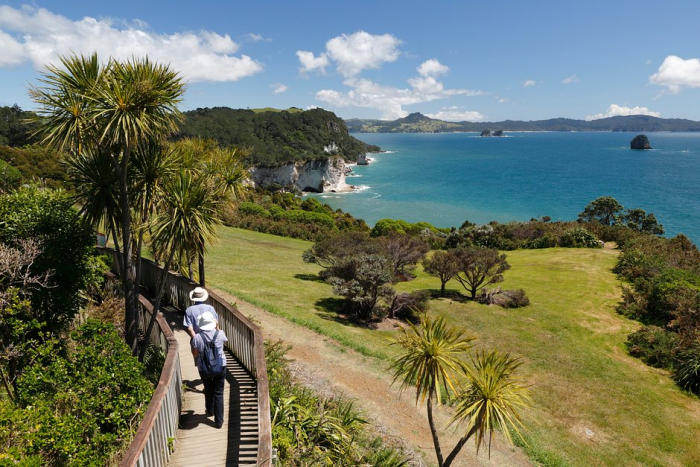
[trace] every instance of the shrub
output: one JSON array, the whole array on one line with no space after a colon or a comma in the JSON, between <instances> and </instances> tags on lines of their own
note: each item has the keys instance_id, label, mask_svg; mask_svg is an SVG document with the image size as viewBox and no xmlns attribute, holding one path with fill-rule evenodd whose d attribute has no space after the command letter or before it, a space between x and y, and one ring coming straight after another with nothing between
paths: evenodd
<instances>
[{"instance_id":1,"label":"shrub","mask_svg":"<svg viewBox=\"0 0 700 467\"><path fill-rule=\"evenodd\" d=\"M679 386L700 396L700 342L696 342L695 344L680 353L677 364L677 368L674 375L675 380Z\"/></svg>"},{"instance_id":2,"label":"shrub","mask_svg":"<svg viewBox=\"0 0 700 467\"><path fill-rule=\"evenodd\" d=\"M265 356L268 369L272 420L273 447L278 450L280 465L371 465L391 467L398 467L407 465L405 457L401 451L388 445L381 437L372 435L366 428L367 422L353 401L341 396L321 396L294 381L285 354L288 349L279 342L273 343L265 341Z\"/></svg>"},{"instance_id":3,"label":"shrub","mask_svg":"<svg viewBox=\"0 0 700 467\"><path fill-rule=\"evenodd\" d=\"M561 239L560 243L562 247L575 248L600 248L601 246L600 242L597 237L583 228L580 227L574 228L565 232Z\"/></svg>"},{"instance_id":4,"label":"shrub","mask_svg":"<svg viewBox=\"0 0 700 467\"><path fill-rule=\"evenodd\" d=\"M21 177L21 172L6 162L0 159L0 193L6 192L17 187L19 184Z\"/></svg>"},{"instance_id":5,"label":"shrub","mask_svg":"<svg viewBox=\"0 0 700 467\"><path fill-rule=\"evenodd\" d=\"M430 292L426 290L419 290L414 292L395 294L389 306L389 316L395 319L399 319L410 322L416 322L419 313L427 312L429 305L429 300L431 296Z\"/></svg>"},{"instance_id":6,"label":"shrub","mask_svg":"<svg viewBox=\"0 0 700 467\"><path fill-rule=\"evenodd\" d=\"M270 218L271 216L270 212L268 211L262 206L258 204L249 202L243 202L238 205L238 209L241 213L249 215L253 215L265 218Z\"/></svg>"},{"instance_id":7,"label":"shrub","mask_svg":"<svg viewBox=\"0 0 700 467\"><path fill-rule=\"evenodd\" d=\"M503 290L499 287L492 289L483 289L478 297L478 302L485 304L492 304L500 306L504 308L517 308L527 306L530 304L529 299L523 289L509 290Z\"/></svg>"},{"instance_id":8,"label":"shrub","mask_svg":"<svg viewBox=\"0 0 700 467\"><path fill-rule=\"evenodd\" d=\"M634 357L639 358L647 364L654 367L668 369L673 367L679 345L679 340L677 335L660 327L654 326L645 326L628 336L626 344L629 353Z\"/></svg>"},{"instance_id":9,"label":"shrub","mask_svg":"<svg viewBox=\"0 0 700 467\"><path fill-rule=\"evenodd\" d=\"M39 321L47 323L52 329L61 329L73 318L80 305L79 292L85 289L91 276L89 258L94 252L94 240L88 227L84 225L72 203L62 191L45 190L32 187L20 189L16 192L0 196L0 242L10 246L16 246L20 240L36 239L41 245L42 251L31 267L35 275L52 270L49 287L34 290L31 294L32 307Z\"/></svg>"},{"instance_id":10,"label":"shrub","mask_svg":"<svg viewBox=\"0 0 700 467\"><path fill-rule=\"evenodd\" d=\"M10 430L0 430L0 444L9 448L21 465L29 459L41 458L41 465L105 465L113 452L129 441L133 429L144 413L153 391L151 385L142 373L143 369L112 325L90 320L72 333L70 341L49 340L34 350L34 363L28 367L17 383L18 409L12 410L0 403L0 424Z\"/></svg>"}]
</instances>

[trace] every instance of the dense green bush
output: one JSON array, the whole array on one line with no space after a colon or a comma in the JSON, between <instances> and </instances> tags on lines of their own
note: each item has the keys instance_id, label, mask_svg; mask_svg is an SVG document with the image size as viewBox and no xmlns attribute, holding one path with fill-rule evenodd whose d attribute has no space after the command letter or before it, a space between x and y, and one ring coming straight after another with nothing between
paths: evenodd
<instances>
[{"instance_id":1,"label":"dense green bush","mask_svg":"<svg viewBox=\"0 0 700 467\"><path fill-rule=\"evenodd\" d=\"M602 248L600 242L596 236L585 229L581 227L579 227L566 231L562 237L560 243L562 247L575 248Z\"/></svg>"},{"instance_id":2,"label":"dense green bush","mask_svg":"<svg viewBox=\"0 0 700 467\"><path fill-rule=\"evenodd\" d=\"M380 219L371 230L371 236L374 237L387 236L391 234L405 234L413 236L425 235L429 233L436 236L446 236L450 229L440 229L427 222L410 223L399 219Z\"/></svg>"},{"instance_id":3,"label":"dense green bush","mask_svg":"<svg viewBox=\"0 0 700 467\"><path fill-rule=\"evenodd\" d=\"M666 369L672 369L677 356L679 340L676 334L658 326L645 326L628 336L626 344L629 353L633 356L639 358L647 364L654 367Z\"/></svg>"},{"instance_id":4,"label":"dense green bush","mask_svg":"<svg viewBox=\"0 0 700 467\"><path fill-rule=\"evenodd\" d=\"M261 205L249 202L242 202L238 204L238 209L240 213L248 215L258 216L262 218L270 218L272 214Z\"/></svg>"},{"instance_id":5,"label":"dense green bush","mask_svg":"<svg viewBox=\"0 0 700 467\"><path fill-rule=\"evenodd\" d=\"M628 346L630 353L651 365L674 370L674 377L679 386L700 394L700 379L698 375L699 347L697 343L700 335L700 252L692 242L682 235L669 239L661 238L651 234L640 234L625 244L614 271L629 284L623 287L623 299L617 311L648 325L629 337Z\"/></svg>"},{"instance_id":6,"label":"dense green bush","mask_svg":"<svg viewBox=\"0 0 700 467\"><path fill-rule=\"evenodd\" d=\"M313 198L303 200L291 193L279 193L255 192L251 194L252 201L238 203L237 207L228 211L224 216L224 223L231 226L276 235L314 241L324 238L337 231L370 231L364 221L340 210L333 211L330 207Z\"/></svg>"},{"instance_id":7,"label":"dense green bush","mask_svg":"<svg viewBox=\"0 0 700 467\"><path fill-rule=\"evenodd\" d=\"M69 188L69 179L66 168L62 164L63 156L59 152L40 146L29 146L10 148L11 147L0 146L0 159L10 164L22 174L21 184L35 183L48 188Z\"/></svg>"},{"instance_id":8,"label":"dense green bush","mask_svg":"<svg viewBox=\"0 0 700 467\"><path fill-rule=\"evenodd\" d=\"M9 191L18 187L20 180L22 176L19 170L18 170L8 163L0 159L0 194Z\"/></svg>"},{"instance_id":9,"label":"dense green bush","mask_svg":"<svg viewBox=\"0 0 700 467\"><path fill-rule=\"evenodd\" d=\"M696 394L700 395L700 341L696 341L692 346L683 350L680 354L678 359L677 366L674 376L676 383L683 388Z\"/></svg>"},{"instance_id":10,"label":"dense green bush","mask_svg":"<svg viewBox=\"0 0 700 467\"><path fill-rule=\"evenodd\" d=\"M117 450L130 441L132 431L144 413L153 391L152 386L143 374L143 367L131 353L113 326L95 321L89 321L74 332L69 340L50 339L35 348L32 357L34 363L27 368L17 383L17 407L6 401L0 402L0 425L7 428L0 431L0 445L8 449L9 460L29 466L38 459L41 465L66 465L85 466L104 465Z\"/></svg>"},{"instance_id":11,"label":"dense green bush","mask_svg":"<svg viewBox=\"0 0 700 467\"><path fill-rule=\"evenodd\" d=\"M84 225L72 203L63 192L30 187L21 189L16 192L0 196L0 243L15 247L21 239L32 239L39 242L42 252L32 266L33 273L37 275L47 271L53 271L49 280L51 286L32 290L31 294L32 308L38 321L45 323L52 329L62 329L73 317L80 306L79 291L85 289L90 278L91 267L89 258L94 252L94 240L88 227Z\"/></svg>"}]
</instances>

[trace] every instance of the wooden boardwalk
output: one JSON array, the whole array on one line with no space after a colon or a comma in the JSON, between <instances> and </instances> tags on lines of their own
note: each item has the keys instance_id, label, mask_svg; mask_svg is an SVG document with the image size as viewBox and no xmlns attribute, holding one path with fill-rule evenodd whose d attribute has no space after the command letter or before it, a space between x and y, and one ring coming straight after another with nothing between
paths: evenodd
<instances>
[{"instance_id":1,"label":"wooden boardwalk","mask_svg":"<svg viewBox=\"0 0 700 467\"><path fill-rule=\"evenodd\" d=\"M178 341L183 383L186 387L179 426L174 444L174 452L169 463L170 466L178 467L255 465L258 446L258 414L256 382L232 355L227 353L227 373L224 396L224 425L220 430L215 427L214 418L206 416L202 381L196 368L191 354L189 337L182 327L183 315L171 309L163 312Z\"/></svg>"}]
</instances>

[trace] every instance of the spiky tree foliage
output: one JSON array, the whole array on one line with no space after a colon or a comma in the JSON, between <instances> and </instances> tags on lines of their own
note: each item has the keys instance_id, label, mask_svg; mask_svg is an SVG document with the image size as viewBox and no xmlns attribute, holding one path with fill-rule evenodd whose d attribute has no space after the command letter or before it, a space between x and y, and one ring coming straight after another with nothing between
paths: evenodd
<instances>
[{"instance_id":1,"label":"spiky tree foliage","mask_svg":"<svg viewBox=\"0 0 700 467\"><path fill-rule=\"evenodd\" d=\"M166 135L175 131L181 115L177 108L184 90L181 78L168 66L158 64L146 59L135 58L122 62L112 59L103 65L95 54L88 57L74 55L61 58L61 66L48 66L39 81L41 86L31 86L30 95L39 106L39 126L37 132L42 142L77 155L88 149L108 157L113 165L119 184L119 209L121 217L123 279L126 306L125 317L128 345L136 352L138 335L136 290L135 277L132 267L132 215L129 193L129 172L131 153L145 139Z\"/></svg>"},{"instance_id":2,"label":"spiky tree foliage","mask_svg":"<svg viewBox=\"0 0 700 467\"><path fill-rule=\"evenodd\" d=\"M120 252L119 237L120 230L116 219L120 218L119 205L119 189L117 176L110 158L96 149L87 149L66 159L64 163L68 173L74 185L73 200L80 208L80 213L85 221L94 229L104 226L108 229L107 235L112 235L117 251Z\"/></svg>"},{"instance_id":3,"label":"spiky tree foliage","mask_svg":"<svg viewBox=\"0 0 700 467\"><path fill-rule=\"evenodd\" d=\"M167 180L163 187L163 194L156 217L152 220L152 235L151 240L154 251L160 252L161 257L166 260L156 297L155 309L146 335L150 335L161 300L166 276L175 255L186 255L193 244L204 250L207 243L214 239L216 234L216 229L220 224L219 208L220 200L212 190L206 178L200 176L192 170L181 169L175 176ZM143 359L148 342L144 342L140 356Z\"/></svg>"},{"instance_id":4,"label":"spiky tree foliage","mask_svg":"<svg viewBox=\"0 0 700 467\"><path fill-rule=\"evenodd\" d=\"M401 382L401 390L415 387L417 404L427 401L427 411L430 428L439 465L443 466L443 458L436 425L433 415L433 400L439 405L451 393L456 393L459 382L459 376L465 372L464 354L472 347L473 337L467 335L465 330L448 327L444 316L432 321L427 315L422 315L419 327L409 323L407 327L401 328L400 334L394 343L401 348L399 357L393 362L391 367L394 373L394 383Z\"/></svg>"},{"instance_id":5,"label":"spiky tree foliage","mask_svg":"<svg viewBox=\"0 0 700 467\"><path fill-rule=\"evenodd\" d=\"M509 430L520 428L520 411L530 404L527 389L515 376L521 362L517 359L495 351L478 351L470 366L466 364L466 356L472 345L473 338L467 335L465 330L448 326L443 316L432 321L427 315L423 315L419 326L409 325L402 329L394 344L401 348L399 355L391 365L394 375L394 383L401 382L401 389L416 388L416 403L426 402L428 418L439 467L450 466L468 439L474 437L478 448L482 445L488 433L489 445L495 429L501 429L508 440L512 442ZM459 402L451 423L465 425L465 433L445 459L443 455L433 415L433 399L438 403L450 397Z\"/></svg>"},{"instance_id":6,"label":"spiky tree foliage","mask_svg":"<svg viewBox=\"0 0 700 467\"><path fill-rule=\"evenodd\" d=\"M445 465L450 465L465 443L473 437L476 445L477 453L488 437L489 457L494 431L498 430L502 432L508 441L512 443L511 430L518 433L522 425L520 412L531 404L526 385L517 378L516 373L523 362L507 353L504 354L494 350L488 351L477 351L471 366L466 367L468 380L470 385L466 392L459 395L457 408L451 422L465 426L465 434L445 460Z\"/></svg>"}]
</instances>

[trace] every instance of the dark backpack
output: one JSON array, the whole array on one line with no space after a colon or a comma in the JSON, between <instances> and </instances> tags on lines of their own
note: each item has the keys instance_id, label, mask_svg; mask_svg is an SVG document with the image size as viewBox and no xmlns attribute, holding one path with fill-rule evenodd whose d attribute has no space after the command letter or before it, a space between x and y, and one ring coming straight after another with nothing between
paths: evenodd
<instances>
[{"instance_id":1,"label":"dark backpack","mask_svg":"<svg viewBox=\"0 0 700 467\"><path fill-rule=\"evenodd\" d=\"M205 333L201 333L201 337L204 344L204 349L200 357L203 363L203 367L206 373L211 374L217 374L221 372L223 368L223 365L219 358L215 343L218 336L219 330L216 330L213 338L211 341L207 341Z\"/></svg>"}]
</instances>

